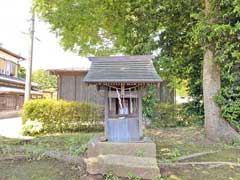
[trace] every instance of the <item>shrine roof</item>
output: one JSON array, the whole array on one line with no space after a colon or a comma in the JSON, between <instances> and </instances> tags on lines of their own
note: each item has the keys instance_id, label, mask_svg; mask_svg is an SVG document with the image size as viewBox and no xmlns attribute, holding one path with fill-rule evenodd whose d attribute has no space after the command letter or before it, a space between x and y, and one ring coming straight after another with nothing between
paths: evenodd
<instances>
[{"instance_id":1,"label":"shrine roof","mask_svg":"<svg viewBox=\"0 0 240 180\"><path fill-rule=\"evenodd\" d=\"M153 65L152 61L153 57L149 55L140 55L138 56L119 56L97 57L89 57L89 59L92 63L89 71L84 79L85 82L90 83L113 83L117 82L122 83L158 83L162 81L160 77L157 73Z\"/></svg>"}]
</instances>

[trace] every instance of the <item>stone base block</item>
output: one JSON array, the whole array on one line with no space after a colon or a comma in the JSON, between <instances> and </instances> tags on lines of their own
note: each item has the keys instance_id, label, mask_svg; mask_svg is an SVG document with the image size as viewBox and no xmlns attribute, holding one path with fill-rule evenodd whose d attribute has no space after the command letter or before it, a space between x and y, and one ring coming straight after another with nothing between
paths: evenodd
<instances>
[{"instance_id":1,"label":"stone base block","mask_svg":"<svg viewBox=\"0 0 240 180\"><path fill-rule=\"evenodd\" d=\"M136 177L139 177L143 179L153 179L159 177L160 177L160 172L155 158L145 157L128 156L124 155L114 155L110 154L112 155L100 155L96 157L91 157L85 160L87 166L87 170L89 174L107 174L110 172L117 176L122 177L126 177L130 174Z\"/></svg>"},{"instance_id":2,"label":"stone base block","mask_svg":"<svg viewBox=\"0 0 240 180\"><path fill-rule=\"evenodd\" d=\"M137 142L124 143L112 142L103 142L99 140L101 138L96 138L90 142L88 146L87 156L90 157L95 157L99 155L106 155L111 154L120 155L133 156L150 157L155 158L156 156L156 146L154 142L147 138L145 138L141 141Z\"/></svg>"}]
</instances>

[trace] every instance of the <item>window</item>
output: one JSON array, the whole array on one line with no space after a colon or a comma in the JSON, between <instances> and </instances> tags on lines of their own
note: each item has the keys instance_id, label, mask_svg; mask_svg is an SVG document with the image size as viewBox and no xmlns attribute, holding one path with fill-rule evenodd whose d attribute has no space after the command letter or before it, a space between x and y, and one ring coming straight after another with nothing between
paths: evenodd
<instances>
[{"instance_id":1,"label":"window","mask_svg":"<svg viewBox=\"0 0 240 180\"><path fill-rule=\"evenodd\" d=\"M1 59L0 60L0 74L2 74L10 76L15 76L16 74L16 70L17 64L13 62L7 60Z\"/></svg>"}]
</instances>

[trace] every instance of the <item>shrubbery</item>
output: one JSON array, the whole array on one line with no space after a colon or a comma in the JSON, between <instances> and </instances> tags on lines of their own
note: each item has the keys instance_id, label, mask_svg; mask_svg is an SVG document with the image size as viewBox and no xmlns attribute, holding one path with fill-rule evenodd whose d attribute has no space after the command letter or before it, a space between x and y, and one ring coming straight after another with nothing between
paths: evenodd
<instances>
[{"instance_id":1,"label":"shrubbery","mask_svg":"<svg viewBox=\"0 0 240 180\"><path fill-rule=\"evenodd\" d=\"M103 107L99 105L89 103L69 102L71 101L55 100L42 99L38 100L31 100L24 104L22 113L23 121L23 133L25 134L34 135L40 133L51 133L71 131L86 131L99 130L103 129ZM37 131L34 131L36 123L39 128L39 124L43 125L40 131L37 127Z\"/></svg>"},{"instance_id":2,"label":"shrubbery","mask_svg":"<svg viewBox=\"0 0 240 180\"><path fill-rule=\"evenodd\" d=\"M221 113L224 119L225 118L239 133L240 131L240 86L235 89L225 88L227 89L222 89L221 94L220 96L214 97L216 98L216 102L220 105L221 109Z\"/></svg>"},{"instance_id":3,"label":"shrubbery","mask_svg":"<svg viewBox=\"0 0 240 180\"><path fill-rule=\"evenodd\" d=\"M198 124L202 124L203 120L202 122L203 117L201 116L197 116L193 114L189 114L187 110L186 111L188 104L163 104L159 103L154 106L153 113L152 121L150 126L153 127L159 128L160 127L170 127L185 126L189 126Z\"/></svg>"}]
</instances>

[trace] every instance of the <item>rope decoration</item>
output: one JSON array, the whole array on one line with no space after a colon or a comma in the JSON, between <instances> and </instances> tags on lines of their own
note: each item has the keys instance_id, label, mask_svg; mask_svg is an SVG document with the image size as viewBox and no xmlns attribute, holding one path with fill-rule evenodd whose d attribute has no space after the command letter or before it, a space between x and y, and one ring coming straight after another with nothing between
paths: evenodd
<instances>
[{"instance_id":1,"label":"rope decoration","mask_svg":"<svg viewBox=\"0 0 240 180\"><path fill-rule=\"evenodd\" d=\"M132 90L135 91L136 91L138 86L131 87L129 88L125 88L123 84L122 83L120 88L108 85L107 87L109 88L111 94L112 89L115 89L117 94L117 97L120 108L122 112L119 112L124 114L126 112L123 112L126 107L125 98L125 91L129 90L130 108L130 114L133 114L134 109L133 104L134 106L132 94ZM109 95L109 109L111 112L112 108L112 99Z\"/></svg>"}]
</instances>

